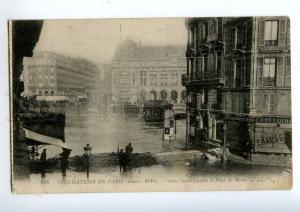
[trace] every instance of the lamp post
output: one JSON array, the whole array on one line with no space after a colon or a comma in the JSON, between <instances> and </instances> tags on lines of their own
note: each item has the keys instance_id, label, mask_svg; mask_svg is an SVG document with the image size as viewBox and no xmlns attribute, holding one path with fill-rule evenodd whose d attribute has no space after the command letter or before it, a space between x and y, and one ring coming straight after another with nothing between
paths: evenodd
<instances>
[{"instance_id":1,"label":"lamp post","mask_svg":"<svg viewBox=\"0 0 300 212\"><path fill-rule=\"evenodd\" d=\"M91 148L89 144L86 144L86 146L84 148L86 160L87 166L87 179L89 179L89 159L91 154L92 146Z\"/></svg>"}]
</instances>

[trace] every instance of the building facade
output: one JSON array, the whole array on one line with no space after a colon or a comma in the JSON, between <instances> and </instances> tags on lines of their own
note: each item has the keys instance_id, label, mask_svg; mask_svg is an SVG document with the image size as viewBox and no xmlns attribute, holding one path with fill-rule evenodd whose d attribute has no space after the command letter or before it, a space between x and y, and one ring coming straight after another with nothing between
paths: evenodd
<instances>
[{"instance_id":1,"label":"building facade","mask_svg":"<svg viewBox=\"0 0 300 212\"><path fill-rule=\"evenodd\" d=\"M97 85L99 72L97 66L88 60L81 58L71 58L60 54L48 52L37 52L31 57L24 57L24 68L23 72L24 90L24 96L44 96L67 97L68 99L75 100L85 98L89 95L89 91L94 89Z\"/></svg>"},{"instance_id":2,"label":"building facade","mask_svg":"<svg viewBox=\"0 0 300 212\"><path fill-rule=\"evenodd\" d=\"M289 19L285 17L258 17L224 18L219 17L215 18L193 18L186 21L189 36L186 54L187 60L187 73L183 75L182 84L187 88L188 102L188 134L189 142L201 144L208 146L227 147L230 152L238 154L250 160L260 160L263 155L274 155L278 154L287 156L291 154L291 78L290 55L290 32Z\"/></svg>"},{"instance_id":3,"label":"building facade","mask_svg":"<svg viewBox=\"0 0 300 212\"><path fill-rule=\"evenodd\" d=\"M125 40L117 50L114 58L112 62L112 96L114 104L122 104L127 103L136 105L145 103L149 100L162 100L166 102L177 103L184 102L186 97L185 89L181 84L181 75L185 73L186 67L185 48L182 46L142 46L130 40Z\"/></svg>"}]
</instances>

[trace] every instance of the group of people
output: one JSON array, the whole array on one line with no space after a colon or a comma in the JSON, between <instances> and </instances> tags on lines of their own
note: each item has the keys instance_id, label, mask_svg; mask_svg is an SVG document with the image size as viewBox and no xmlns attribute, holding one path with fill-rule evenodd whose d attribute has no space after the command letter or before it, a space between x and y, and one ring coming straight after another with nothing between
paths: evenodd
<instances>
[{"instance_id":1,"label":"group of people","mask_svg":"<svg viewBox=\"0 0 300 212\"><path fill-rule=\"evenodd\" d=\"M133 148L131 143L129 143L125 148L125 153L123 149L121 149L118 153L118 157L120 169L120 172L126 172L130 167L132 160L132 156Z\"/></svg>"}]
</instances>

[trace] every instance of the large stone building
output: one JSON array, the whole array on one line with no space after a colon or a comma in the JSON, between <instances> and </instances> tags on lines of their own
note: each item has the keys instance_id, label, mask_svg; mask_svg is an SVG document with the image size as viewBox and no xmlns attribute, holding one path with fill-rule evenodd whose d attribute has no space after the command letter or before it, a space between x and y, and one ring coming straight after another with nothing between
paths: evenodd
<instances>
[{"instance_id":1,"label":"large stone building","mask_svg":"<svg viewBox=\"0 0 300 212\"><path fill-rule=\"evenodd\" d=\"M181 75L185 73L186 67L185 48L182 46L143 46L130 40L125 40L117 50L114 58L112 62L112 71L113 75L112 88L113 102L116 104L122 104L126 103L135 105L144 103L149 100L162 100L166 102L179 103L185 101L185 89L181 84Z\"/></svg>"},{"instance_id":2,"label":"large stone building","mask_svg":"<svg viewBox=\"0 0 300 212\"><path fill-rule=\"evenodd\" d=\"M194 18L186 20L186 25L189 35L187 50L187 73L183 75L182 84L187 88L188 98L188 138L191 143L205 144L207 146L226 146L233 153L243 155L250 160L259 160L265 155L291 155L291 78L290 55L290 23L288 17L259 17L225 18L219 18Z\"/></svg>"},{"instance_id":3,"label":"large stone building","mask_svg":"<svg viewBox=\"0 0 300 212\"><path fill-rule=\"evenodd\" d=\"M93 90L97 84L99 77L99 71L97 66L88 60L81 58L72 58L60 54L48 52L35 52L33 57L24 57L24 64L23 79L25 88L24 89L24 96L36 96L41 97L50 96L54 96L58 99L66 98L72 101L78 101L76 100L87 98L91 90Z\"/></svg>"}]
</instances>

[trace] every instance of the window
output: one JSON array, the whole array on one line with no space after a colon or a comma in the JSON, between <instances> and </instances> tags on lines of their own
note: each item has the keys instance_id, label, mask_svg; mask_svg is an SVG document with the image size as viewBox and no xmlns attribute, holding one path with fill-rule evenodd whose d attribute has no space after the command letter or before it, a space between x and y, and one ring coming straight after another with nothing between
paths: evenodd
<instances>
[{"instance_id":1,"label":"window","mask_svg":"<svg viewBox=\"0 0 300 212\"><path fill-rule=\"evenodd\" d=\"M264 94L266 95L262 95L263 99L262 101L264 102L263 109L264 113L273 114L275 111L275 95L271 94Z\"/></svg>"},{"instance_id":2,"label":"window","mask_svg":"<svg viewBox=\"0 0 300 212\"><path fill-rule=\"evenodd\" d=\"M266 21L265 24L265 35L264 33L265 44L266 46L270 46L277 45L278 43L278 21Z\"/></svg>"},{"instance_id":3,"label":"window","mask_svg":"<svg viewBox=\"0 0 300 212\"><path fill-rule=\"evenodd\" d=\"M245 23L244 25L243 23L242 30L242 46L244 49L247 45L247 23Z\"/></svg>"},{"instance_id":4,"label":"window","mask_svg":"<svg viewBox=\"0 0 300 212\"><path fill-rule=\"evenodd\" d=\"M205 31L205 25L204 24L200 24L199 29L200 31L199 36L199 40L202 41L204 40L206 36Z\"/></svg>"},{"instance_id":5,"label":"window","mask_svg":"<svg viewBox=\"0 0 300 212\"><path fill-rule=\"evenodd\" d=\"M46 89L45 94L48 94L48 91Z\"/></svg>"},{"instance_id":6,"label":"window","mask_svg":"<svg viewBox=\"0 0 300 212\"><path fill-rule=\"evenodd\" d=\"M192 31L193 43L192 43L195 48L196 48L197 38L197 29L195 26Z\"/></svg>"},{"instance_id":7,"label":"window","mask_svg":"<svg viewBox=\"0 0 300 212\"><path fill-rule=\"evenodd\" d=\"M142 86L146 85L146 72L144 71L140 71L140 85Z\"/></svg>"},{"instance_id":8,"label":"window","mask_svg":"<svg viewBox=\"0 0 300 212\"><path fill-rule=\"evenodd\" d=\"M167 73L168 72L164 71L160 73L160 84L163 86L167 86L168 84L167 80L168 78Z\"/></svg>"},{"instance_id":9,"label":"window","mask_svg":"<svg viewBox=\"0 0 300 212\"><path fill-rule=\"evenodd\" d=\"M154 72L150 72L150 76L149 81L150 85L157 85L157 75L156 71L152 71Z\"/></svg>"},{"instance_id":10,"label":"window","mask_svg":"<svg viewBox=\"0 0 300 212\"><path fill-rule=\"evenodd\" d=\"M204 57L203 60L203 72L206 72L208 67L208 57Z\"/></svg>"},{"instance_id":11,"label":"window","mask_svg":"<svg viewBox=\"0 0 300 212\"><path fill-rule=\"evenodd\" d=\"M241 81L242 65L242 60L236 60L236 72L235 85L236 87L240 87L241 85Z\"/></svg>"},{"instance_id":12,"label":"window","mask_svg":"<svg viewBox=\"0 0 300 212\"><path fill-rule=\"evenodd\" d=\"M232 49L236 49L237 41L237 28L236 27L232 27L231 30L231 34L230 32L231 38L230 36L230 41L232 48Z\"/></svg>"},{"instance_id":13,"label":"window","mask_svg":"<svg viewBox=\"0 0 300 212\"><path fill-rule=\"evenodd\" d=\"M275 85L275 81L276 63L276 59L274 58L266 58L264 59L263 74L263 85L266 86L273 86Z\"/></svg>"},{"instance_id":14,"label":"window","mask_svg":"<svg viewBox=\"0 0 300 212\"><path fill-rule=\"evenodd\" d=\"M120 78L120 85L123 86L128 86L129 84L129 80L130 76L129 73L128 73L125 71L121 73Z\"/></svg>"},{"instance_id":15,"label":"window","mask_svg":"<svg viewBox=\"0 0 300 212\"><path fill-rule=\"evenodd\" d=\"M52 89L51 92L52 96L54 93L54 91Z\"/></svg>"},{"instance_id":16,"label":"window","mask_svg":"<svg viewBox=\"0 0 300 212\"><path fill-rule=\"evenodd\" d=\"M215 20L210 20L208 23L208 33L211 35L216 33L217 31L217 21Z\"/></svg>"},{"instance_id":17,"label":"window","mask_svg":"<svg viewBox=\"0 0 300 212\"><path fill-rule=\"evenodd\" d=\"M176 71L172 71L171 73L170 84L173 85L177 85L178 83L178 73Z\"/></svg>"}]
</instances>

